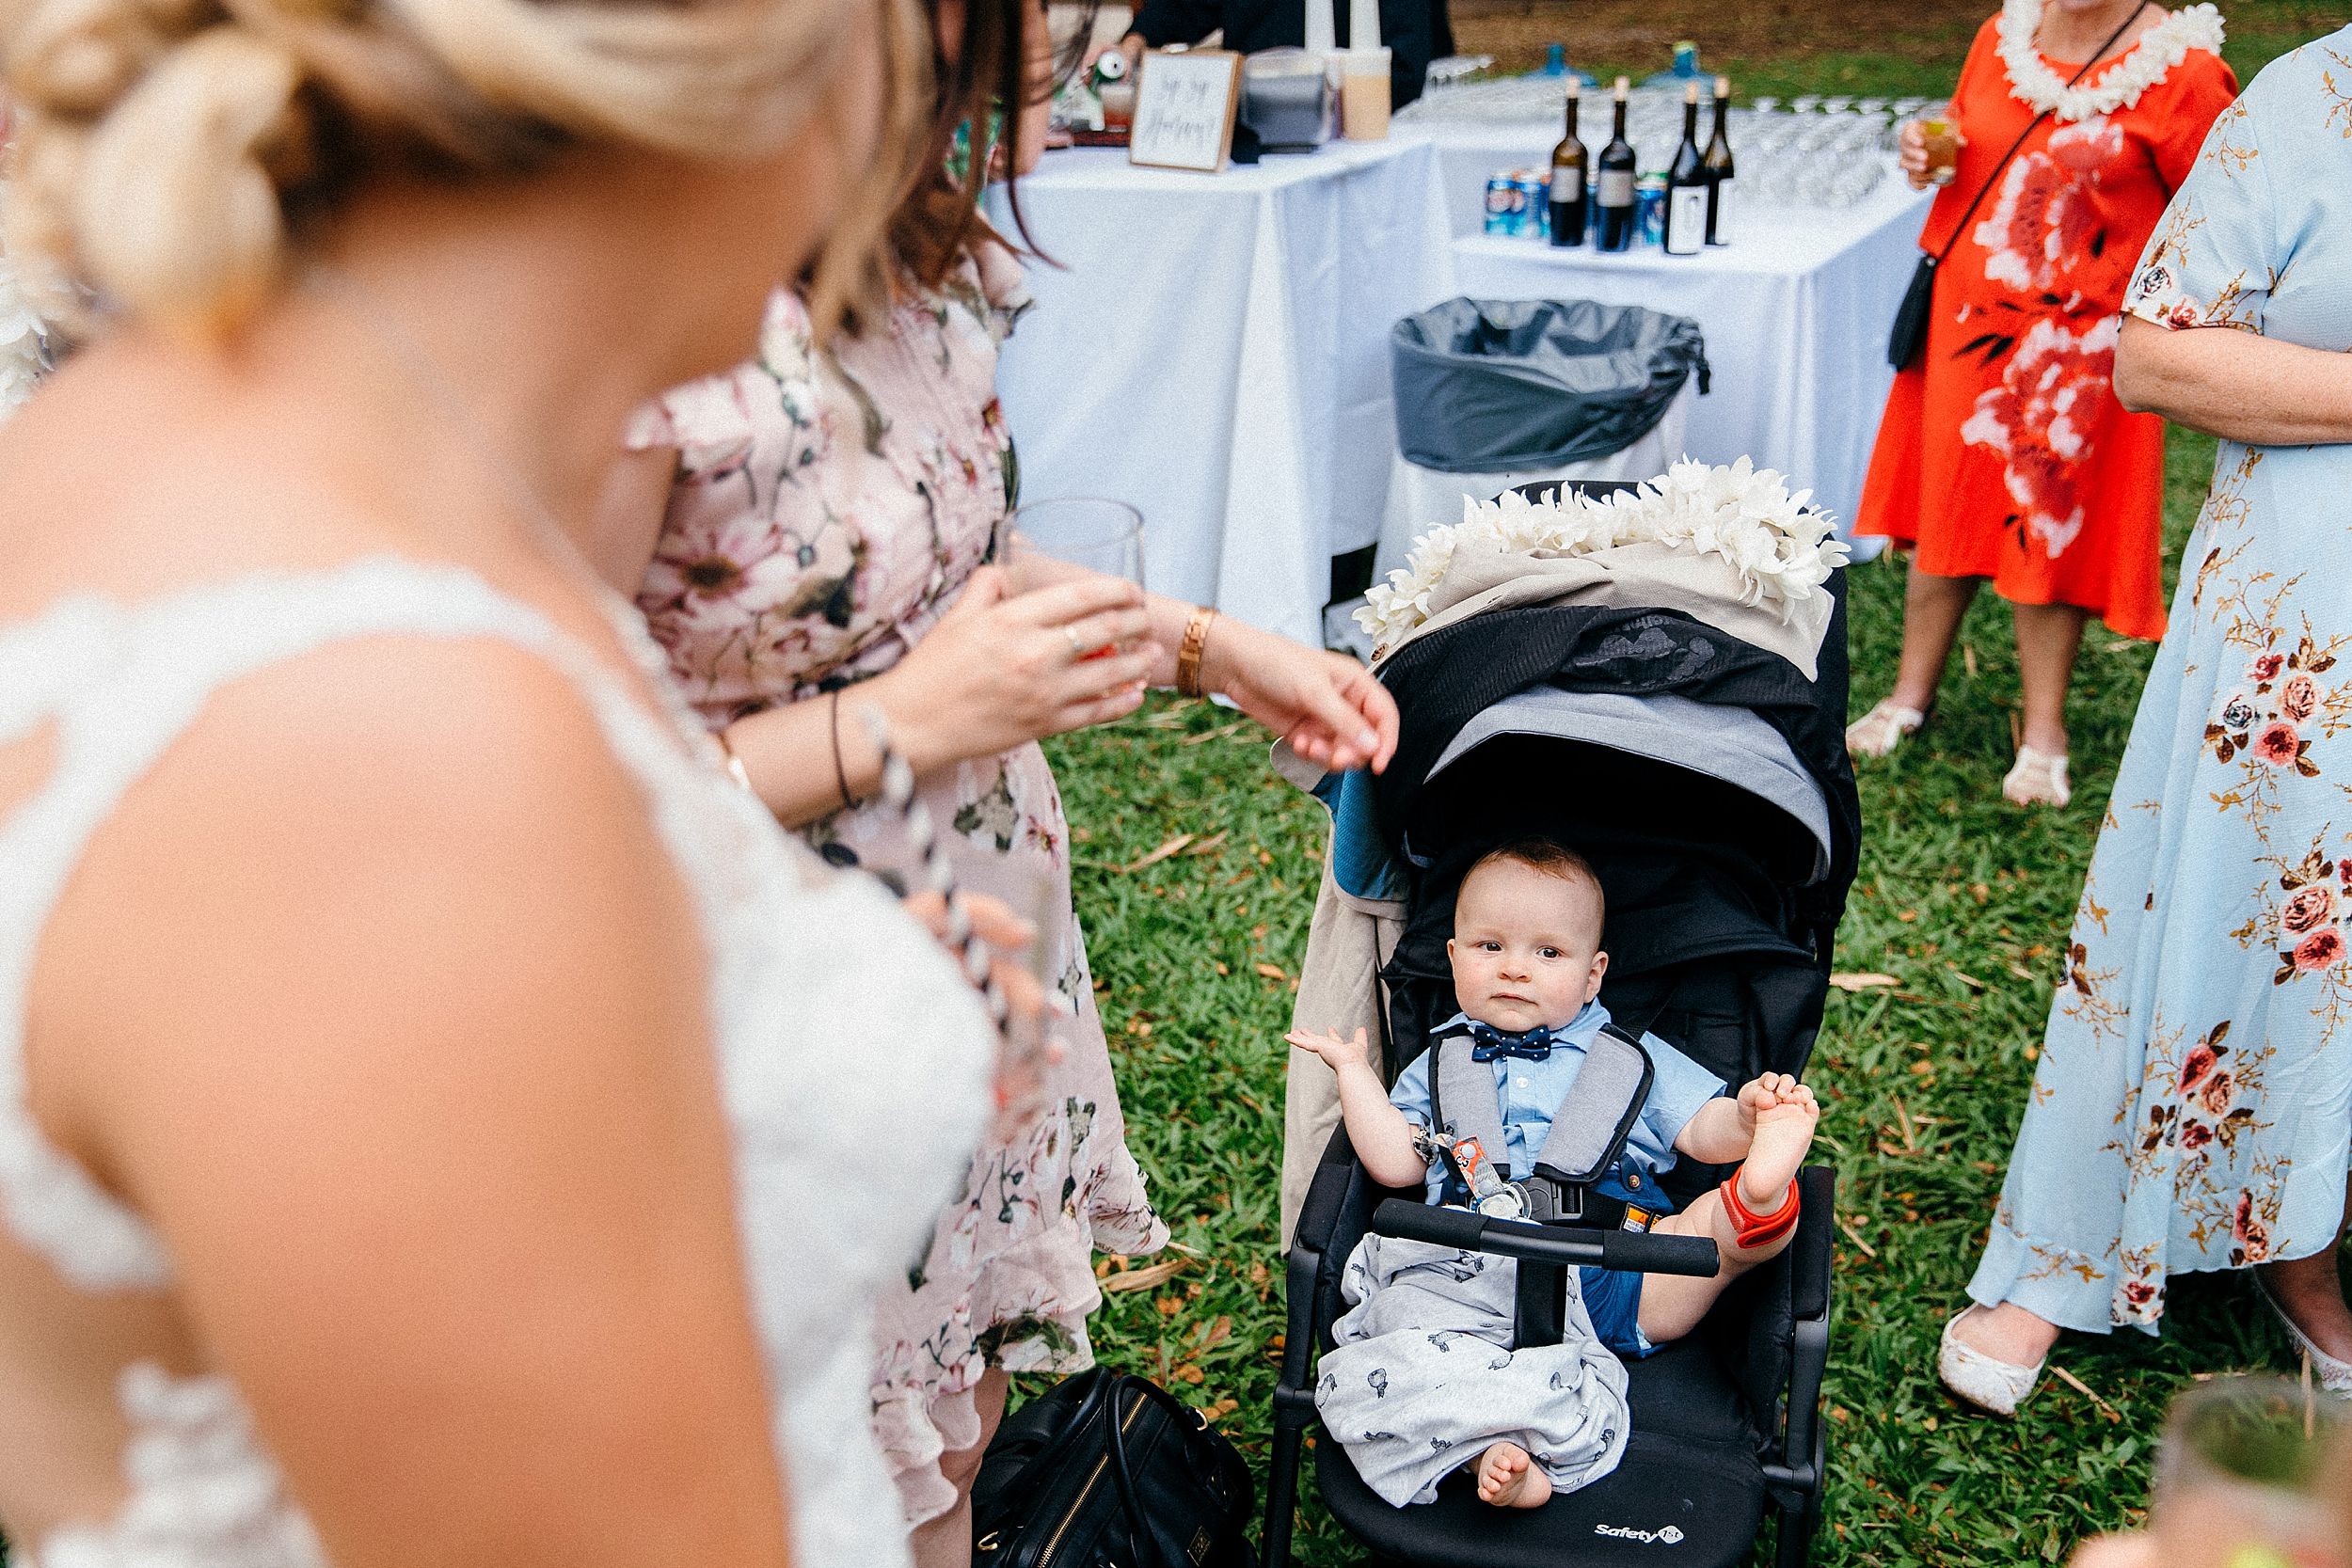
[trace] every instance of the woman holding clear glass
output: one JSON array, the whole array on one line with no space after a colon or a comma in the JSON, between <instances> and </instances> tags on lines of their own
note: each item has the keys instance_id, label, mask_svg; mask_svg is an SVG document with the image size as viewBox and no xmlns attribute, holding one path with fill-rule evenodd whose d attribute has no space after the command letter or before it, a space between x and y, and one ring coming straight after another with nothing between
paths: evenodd
<instances>
[{"instance_id":1,"label":"woman holding clear glass","mask_svg":"<svg viewBox=\"0 0 2352 1568\"><path fill-rule=\"evenodd\" d=\"M1069 827L1039 738L1134 713L1151 684L1221 694L1328 768L1383 767L1396 738L1394 704L1359 663L1031 552L1008 568L1016 465L993 388L998 347L1026 307L1019 262L977 212L987 149L950 168L959 142L1009 103L1008 171L1024 171L1039 154L1052 65L1042 8L1017 0L993 8L953 0L934 12L941 81L923 180L892 219L893 298L830 348L818 343L803 293L780 290L770 303L757 358L666 395L634 429L636 507L615 506L614 538L654 558L637 597L682 687L763 802L833 862L911 879L915 866L898 815L874 800L881 762L857 713L869 705L886 716L962 884L1040 914L1042 967L1062 1014L1040 1106L987 1138L939 1219L928 1255L883 1304L873 1394L875 1428L895 1467L922 1563L957 1564L970 1558L969 1488L1014 1371L1073 1373L1091 1364L1086 1320L1100 1304L1092 1250L1149 1253L1166 1241L1126 1135L1071 889Z\"/></svg>"}]
</instances>

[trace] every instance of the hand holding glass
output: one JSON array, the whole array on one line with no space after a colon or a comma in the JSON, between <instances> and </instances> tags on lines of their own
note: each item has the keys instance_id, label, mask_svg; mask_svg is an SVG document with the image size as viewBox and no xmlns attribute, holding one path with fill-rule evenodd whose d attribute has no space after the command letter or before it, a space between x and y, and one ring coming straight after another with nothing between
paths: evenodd
<instances>
[{"instance_id":1,"label":"hand holding glass","mask_svg":"<svg viewBox=\"0 0 2352 1568\"><path fill-rule=\"evenodd\" d=\"M2352 1568L2344 1496L2352 1418L2339 1401L2278 1377L2219 1378L2184 1392L2169 1414L2160 1449L2149 1519L2158 1559L2169 1568Z\"/></svg>"}]
</instances>

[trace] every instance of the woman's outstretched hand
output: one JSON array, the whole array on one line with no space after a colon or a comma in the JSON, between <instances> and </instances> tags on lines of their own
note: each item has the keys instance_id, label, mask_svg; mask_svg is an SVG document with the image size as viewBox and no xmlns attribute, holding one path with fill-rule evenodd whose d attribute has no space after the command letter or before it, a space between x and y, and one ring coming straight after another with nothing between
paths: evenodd
<instances>
[{"instance_id":1,"label":"woman's outstretched hand","mask_svg":"<svg viewBox=\"0 0 2352 1568\"><path fill-rule=\"evenodd\" d=\"M1221 615L1214 624L1203 650L1203 686L1226 695L1239 709L1279 734L1296 754L1329 770L1385 769L1397 745L1399 716L1393 698L1362 664L1344 655L1311 648Z\"/></svg>"},{"instance_id":2,"label":"woman's outstretched hand","mask_svg":"<svg viewBox=\"0 0 2352 1568\"><path fill-rule=\"evenodd\" d=\"M892 670L857 690L882 702L896 741L918 774L967 758L995 755L1048 736L1124 717L1141 705L1147 677L1167 654L1152 641L1142 592L1130 582L1089 574L1010 597L1003 570L986 566L974 573L957 602Z\"/></svg>"}]
</instances>

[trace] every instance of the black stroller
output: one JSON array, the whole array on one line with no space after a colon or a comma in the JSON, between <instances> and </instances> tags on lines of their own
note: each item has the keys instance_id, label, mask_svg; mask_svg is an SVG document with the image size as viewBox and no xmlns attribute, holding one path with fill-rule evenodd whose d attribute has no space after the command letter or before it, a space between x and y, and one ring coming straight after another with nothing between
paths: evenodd
<instances>
[{"instance_id":1,"label":"black stroller","mask_svg":"<svg viewBox=\"0 0 2352 1568\"><path fill-rule=\"evenodd\" d=\"M1455 1009L1445 950L1456 888L1471 862L1492 845L1534 833L1578 847L1597 867L1608 899L1606 1006L1628 1033L1653 1030L1734 1085L1765 1069L1803 1074L1821 1019L1834 935L1855 867L1860 816L1842 738L1848 680L1842 573L1814 681L1773 655L1675 610L1559 605L1493 610L1407 642L1380 670L1404 715L1403 739L1390 770L1371 785L1368 827L1403 886L1406 927L1380 976L1387 1072L1391 1079ZM1432 1504L1397 1509L1373 1493L1328 1433L1317 1449L1318 1488L1336 1519L1383 1560L1480 1568L1500 1562L1726 1568L1750 1559L1768 1505L1778 1513L1777 1563L1806 1563L1820 1515L1825 1453L1818 1403L1827 1350L1835 1192L1831 1171L1809 1165L1802 1175L1803 1219L1790 1247L1735 1284L1694 1334L1629 1366L1632 1430L1619 1467L1601 1481L1525 1512L1480 1504L1464 1471L1450 1477ZM1566 1268L1577 1264L1711 1275L1713 1243L1698 1239L1487 1218L1374 1184L1340 1130L1322 1157L1295 1231L1288 1265L1288 1334L1277 1392L1263 1560L1287 1568L1301 1442L1317 1424L1314 1358L1330 1345L1345 1261L1368 1229L1517 1258L1518 1343L1558 1343ZM1678 1209L1728 1174L1684 1160L1663 1180Z\"/></svg>"}]
</instances>

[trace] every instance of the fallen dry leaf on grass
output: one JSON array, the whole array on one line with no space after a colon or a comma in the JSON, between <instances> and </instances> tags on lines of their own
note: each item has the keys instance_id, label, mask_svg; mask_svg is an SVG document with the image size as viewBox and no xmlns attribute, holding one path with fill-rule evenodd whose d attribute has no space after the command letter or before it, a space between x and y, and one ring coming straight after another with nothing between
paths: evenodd
<instances>
[{"instance_id":1,"label":"fallen dry leaf on grass","mask_svg":"<svg viewBox=\"0 0 2352 1568\"><path fill-rule=\"evenodd\" d=\"M1829 984L1849 992L1859 992L1869 989L1897 986L1900 983L1897 976L1879 973L1835 973L1829 976Z\"/></svg>"},{"instance_id":2,"label":"fallen dry leaf on grass","mask_svg":"<svg viewBox=\"0 0 2352 1568\"><path fill-rule=\"evenodd\" d=\"M1178 853L1194 841L1196 834L1185 832L1171 837L1136 861L1117 868L1120 874L1131 874L1154 864Z\"/></svg>"},{"instance_id":3,"label":"fallen dry leaf on grass","mask_svg":"<svg viewBox=\"0 0 2352 1568\"><path fill-rule=\"evenodd\" d=\"M1165 1282L1188 1264L1188 1259L1177 1257L1165 1259L1143 1268L1118 1273L1103 1282L1101 1288L1106 1294L1150 1289Z\"/></svg>"}]
</instances>

